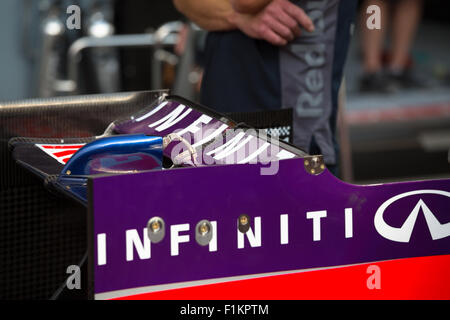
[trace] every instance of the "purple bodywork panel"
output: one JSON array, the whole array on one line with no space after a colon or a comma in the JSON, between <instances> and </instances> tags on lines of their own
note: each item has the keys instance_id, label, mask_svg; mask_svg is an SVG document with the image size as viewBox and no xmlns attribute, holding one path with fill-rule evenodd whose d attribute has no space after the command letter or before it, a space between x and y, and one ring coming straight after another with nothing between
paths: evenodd
<instances>
[{"instance_id":1,"label":"purple bodywork panel","mask_svg":"<svg viewBox=\"0 0 450 320\"><path fill-rule=\"evenodd\" d=\"M278 173L274 175L260 175L261 165L231 165L180 169L115 176L94 177L90 181L90 238L89 243L91 279L94 295L157 285L284 271L372 262L393 259L446 254L450 254L450 180L438 180L363 186L351 185L338 180L327 170L318 175L311 175L305 169L303 159L280 160ZM165 237L162 242L145 247L147 222L154 216L162 217L166 226ZM203 247L196 243L194 228L203 218L215 223L215 245ZM243 213L251 218L253 239L238 232L237 219ZM178 254L174 248L172 228L186 229L187 223L189 230L179 232L178 236L189 236L189 241L181 240L175 243ZM138 244L126 238L134 233L138 235ZM243 248L239 248L239 237L243 238ZM104 241L99 249L99 238ZM137 252L140 244L142 257Z\"/></svg>"}]
</instances>

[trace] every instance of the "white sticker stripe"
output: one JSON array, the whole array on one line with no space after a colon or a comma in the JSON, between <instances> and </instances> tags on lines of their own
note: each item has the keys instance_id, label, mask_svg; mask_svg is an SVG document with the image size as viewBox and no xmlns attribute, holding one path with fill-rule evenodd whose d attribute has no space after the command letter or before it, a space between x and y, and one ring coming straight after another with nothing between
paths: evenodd
<instances>
[{"instance_id":1,"label":"white sticker stripe","mask_svg":"<svg viewBox=\"0 0 450 320\"><path fill-rule=\"evenodd\" d=\"M229 128L227 125L224 124L222 125L210 135L207 136L201 140L192 145L192 147L196 148L196 147L200 146L213 139L219 135L224 131Z\"/></svg>"},{"instance_id":2,"label":"white sticker stripe","mask_svg":"<svg viewBox=\"0 0 450 320\"><path fill-rule=\"evenodd\" d=\"M161 104L157 107L148 113L140 117L135 120L137 122L139 122L151 116L159 111L169 103L167 101Z\"/></svg>"},{"instance_id":3,"label":"white sticker stripe","mask_svg":"<svg viewBox=\"0 0 450 320\"><path fill-rule=\"evenodd\" d=\"M264 151L271 145L267 142L263 144L263 146L258 149L258 150L251 154L246 158L238 162L238 164L244 164L250 161L256 157Z\"/></svg>"},{"instance_id":4,"label":"white sticker stripe","mask_svg":"<svg viewBox=\"0 0 450 320\"><path fill-rule=\"evenodd\" d=\"M275 156L280 159L278 160L290 159L295 157L295 154L292 153L288 151L283 149L284 150L282 150Z\"/></svg>"},{"instance_id":5,"label":"white sticker stripe","mask_svg":"<svg viewBox=\"0 0 450 320\"><path fill-rule=\"evenodd\" d=\"M231 150L230 148L229 150L230 146L224 148L220 153L215 155L214 158L214 159L219 160L223 159L238 151L238 150L244 146L248 143L254 138L253 136L249 136L245 138L244 141L240 142L237 146L233 146L233 142L231 145ZM239 138L238 141L240 140Z\"/></svg>"},{"instance_id":6,"label":"white sticker stripe","mask_svg":"<svg viewBox=\"0 0 450 320\"><path fill-rule=\"evenodd\" d=\"M97 263L99 266L106 265L106 234L104 233L97 235Z\"/></svg>"},{"instance_id":7,"label":"white sticker stripe","mask_svg":"<svg viewBox=\"0 0 450 320\"><path fill-rule=\"evenodd\" d=\"M183 110L187 107L184 105L180 104L178 107L162 118L153 123L148 125L149 128L152 128L157 127L154 129L158 132L164 131L173 126L179 122L187 116L192 110L191 108L187 108L186 112Z\"/></svg>"}]
</instances>

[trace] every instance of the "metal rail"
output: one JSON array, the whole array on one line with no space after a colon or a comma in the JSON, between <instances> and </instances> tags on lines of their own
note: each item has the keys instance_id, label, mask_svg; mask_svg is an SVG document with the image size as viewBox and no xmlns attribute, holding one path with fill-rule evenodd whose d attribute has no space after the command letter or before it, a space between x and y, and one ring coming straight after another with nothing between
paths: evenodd
<instances>
[{"instance_id":1,"label":"metal rail","mask_svg":"<svg viewBox=\"0 0 450 320\"><path fill-rule=\"evenodd\" d=\"M167 23L160 27L155 33L147 34L113 35L99 38L97 37L83 37L75 41L70 47L68 51L68 80L58 81L60 85L72 93L76 93L78 89L79 78L78 65L81 60L81 55L84 50L92 48L143 48L147 47L152 48L158 48L166 46L173 46L177 43L178 37L177 33L182 27L182 22L177 21Z\"/></svg>"}]
</instances>

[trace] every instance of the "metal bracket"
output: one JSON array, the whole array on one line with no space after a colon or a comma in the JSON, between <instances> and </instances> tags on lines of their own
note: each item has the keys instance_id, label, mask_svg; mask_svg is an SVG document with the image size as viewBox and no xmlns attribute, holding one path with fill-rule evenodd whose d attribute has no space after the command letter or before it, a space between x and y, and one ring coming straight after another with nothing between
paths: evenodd
<instances>
[{"instance_id":1,"label":"metal bracket","mask_svg":"<svg viewBox=\"0 0 450 320\"><path fill-rule=\"evenodd\" d=\"M312 156L309 156L304 158L304 165L305 169L309 174L314 175L318 175L322 173L325 169L326 167L322 155L316 155Z\"/></svg>"}]
</instances>

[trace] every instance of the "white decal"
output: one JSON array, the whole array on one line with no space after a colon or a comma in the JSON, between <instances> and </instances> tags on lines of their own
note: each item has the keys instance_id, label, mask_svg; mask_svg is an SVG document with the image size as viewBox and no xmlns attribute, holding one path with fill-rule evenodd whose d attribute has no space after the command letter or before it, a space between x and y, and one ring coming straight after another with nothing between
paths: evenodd
<instances>
[{"instance_id":1,"label":"white decal","mask_svg":"<svg viewBox=\"0 0 450 320\"><path fill-rule=\"evenodd\" d=\"M65 165L68 161L78 150L82 148L85 144L36 144L35 146L60 163Z\"/></svg>"},{"instance_id":2,"label":"white decal","mask_svg":"<svg viewBox=\"0 0 450 320\"><path fill-rule=\"evenodd\" d=\"M307 212L307 219L312 219L313 221L313 241L320 241L321 239L321 218L323 218L327 217L327 211L324 210L320 211Z\"/></svg>"},{"instance_id":3,"label":"white decal","mask_svg":"<svg viewBox=\"0 0 450 320\"><path fill-rule=\"evenodd\" d=\"M266 142L261 147L244 159L238 162L238 164L244 164L249 162L255 158L268 148L270 145L270 144Z\"/></svg>"},{"instance_id":4,"label":"white decal","mask_svg":"<svg viewBox=\"0 0 450 320\"><path fill-rule=\"evenodd\" d=\"M217 250L217 221L211 221L212 231L213 232L211 240L209 244L209 251L212 252L216 252Z\"/></svg>"},{"instance_id":5,"label":"white decal","mask_svg":"<svg viewBox=\"0 0 450 320\"><path fill-rule=\"evenodd\" d=\"M189 235L179 235L179 232L184 231L189 231L190 227L189 224L179 224L177 225L172 225L170 229L171 239L170 243L171 245L171 256L178 256L179 254L179 244L181 243L185 243L190 241L190 239Z\"/></svg>"},{"instance_id":6,"label":"white decal","mask_svg":"<svg viewBox=\"0 0 450 320\"><path fill-rule=\"evenodd\" d=\"M450 223L441 224L427 206L422 199L419 200L401 227L392 227L385 222L383 215L386 209L392 204L400 199L419 194L433 194L445 196L450 198L450 192L435 190L418 190L416 191L407 192L396 196L388 200L381 205L377 211L374 218L374 224L378 233L385 238L393 241L406 243L409 242L417 218L420 210L422 211L425 217L432 239L435 240L441 239L450 236Z\"/></svg>"},{"instance_id":7,"label":"white decal","mask_svg":"<svg viewBox=\"0 0 450 320\"><path fill-rule=\"evenodd\" d=\"M158 132L164 131L177 123L187 116L187 115L193 110L189 108L181 115L180 115L184 110L187 107L183 105L179 105L179 106L166 116L151 124L148 126L151 128L158 126L155 130Z\"/></svg>"},{"instance_id":8,"label":"white decal","mask_svg":"<svg viewBox=\"0 0 450 320\"><path fill-rule=\"evenodd\" d=\"M245 233L246 234L251 247L260 247L262 242L261 241L261 217L255 217L254 222L254 228L255 230L253 234L252 228L248 228L250 229ZM238 249L242 249L244 248L244 233L240 232L237 228L238 242Z\"/></svg>"},{"instance_id":9,"label":"white decal","mask_svg":"<svg viewBox=\"0 0 450 320\"><path fill-rule=\"evenodd\" d=\"M288 225L288 215L286 214L282 214L284 215L280 215L280 243L283 244L288 244L289 240Z\"/></svg>"},{"instance_id":10,"label":"white decal","mask_svg":"<svg viewBox=\"0 0 450 320\"><path fill-rule=\"evenodd\" d=\"M200 117L190 125L184 129L176 133L180 136L188 132L190 132L194 134L200 130L199 124L208 124L212 119L212 118L206 115L203 115Z\"/></svg>"},{"instance_id":11,"label":"white decal","mask_svg":"<svg viewBox=\"0 0 450 320\"><path fill-rule=\"evenodd\" d=\"M227 129L228 129L228 126L224 124L218 128L218 129L211 133L211 135L206 136L206 137L192 145L192 147L196 148L196 147L200 146L209 141L213 139Z\"/></svg>"},{"instance_id":12,"label":"white decal","mask_svg":"<svg viewBox=\"0 0 450 320\"><path fill-rule=\"evenodd\" d=\"M345 208L345 238L352 238L353 236L353 209L351 208Z\"/></svg>"},{"instance_id":13,"label":"white decal","mask_svg":"<svg viewBox=\"0 0 450 320\"><path fill-rule=\"evenodd\" d=\"M126 230L126 261L134 261L134 247L138 254L138 255L141 260L146 259L151 259L151 244L150 240L148 236L147 228L144 228L143 231L144 244L142 241L136 229Z\"/></svg>"},{"instance_id":14,"label":"white decal","mask_svg":"<svg viewBox=\"0 0 450 320\"><path fill-rule=\"evenodd\" d=\"M97 262L99 266L104 265L106 265L106 234L104 233L102 233L97 235Z\"/></svg>"},{"instance_id":15,"label":"white decal","mask_svg":"<svg viewBox=\"0 0 450 320\"><path fill-rule=\"evenodd\" d=\"M296 155L286 150L282 150L275 156L281 160L294 158L295 156Z\"/></svg>"},{"instance_id":16,"label":"white decal","mask_svg":"<svg viewBox=\"0 0 450 320\"><path fill-rule=\"evenodd\" d=\"M148 113L140 117L135 120L137 122L139 122L151 116L159 111L169 103L166 101L155 108Z\"/></svg>"},{"instance_id":17,"label":"white decal","mask_svg":"<svg viewBox=\"0 0 450 320\"><path fill-rule=\"evenodd\" d=\"M219 160L220 160L228 156L239 149L243 146L250 140L254 137L248 136L244 141L240 142L243 137L245 136L245 132L239 132L236 136L231 139L224 144L213 150L207 153L208 156L214 154L214 159Z\"/></svg>"}]
</instances>

